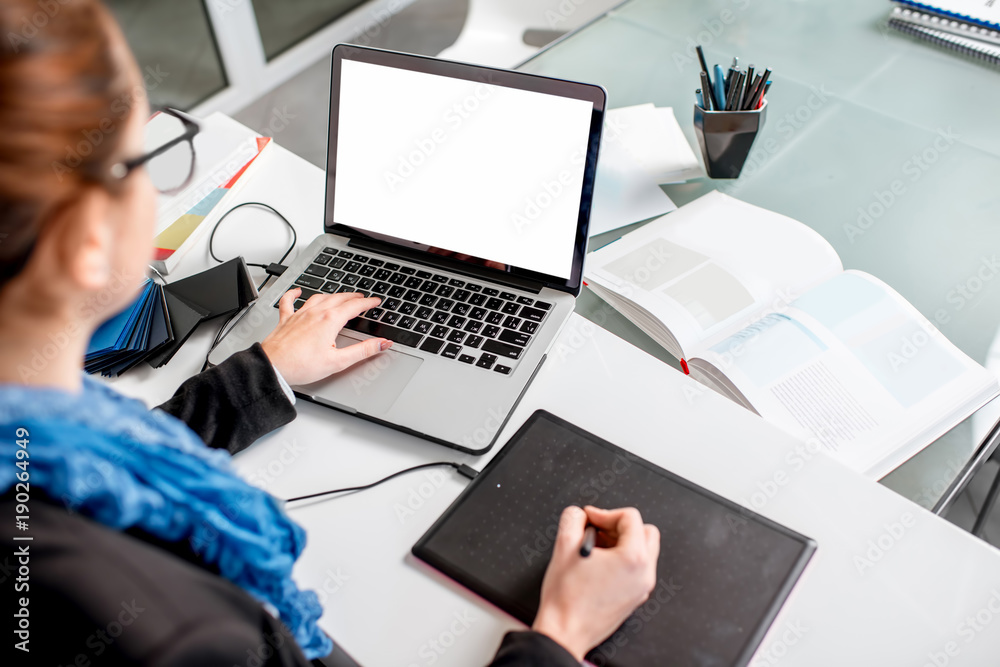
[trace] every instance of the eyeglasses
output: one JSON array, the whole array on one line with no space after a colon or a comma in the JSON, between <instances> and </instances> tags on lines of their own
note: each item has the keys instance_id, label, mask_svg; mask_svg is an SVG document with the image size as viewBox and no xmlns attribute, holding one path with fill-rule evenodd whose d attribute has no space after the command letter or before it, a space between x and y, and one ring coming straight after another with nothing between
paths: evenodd
<instances>
[{"instance_id":1,"label":"eyeglasses","mask_svg":"<svg viewBox=\"0 0 1000 667\"><path fill-rule=\"evenodd\" d=\"M145 152L142 156L114 164L111 168L111 176L118 179L124 179L137 168L145 167L155 187L163 194L175 194L187 186L193 177L195 169L196 157L193 139L201 130L201 126L195 119L177 109L165 108L155 113L146 124L144 146Z\"/></svg>"}]
</instances>

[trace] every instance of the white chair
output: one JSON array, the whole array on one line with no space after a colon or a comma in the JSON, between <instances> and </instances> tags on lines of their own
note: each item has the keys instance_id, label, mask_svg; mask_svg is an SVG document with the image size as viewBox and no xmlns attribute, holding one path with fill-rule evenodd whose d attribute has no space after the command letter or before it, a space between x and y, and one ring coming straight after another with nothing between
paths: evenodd
<instances>
[{"instance_id":1,"label":"white chair","mask_svg":"<svg viewBox=\"0 0 1000 667\"><path fill-rule=\"evenodd\" d=\"M557 35L577 28L619 4L622 0L469 0L469 9L463 30L455 44L438 54L442 58L498 67L513 67L537 52L540 47L527 44L523 39L527 31L551 32Z\"/></svg>"}]
</instances>

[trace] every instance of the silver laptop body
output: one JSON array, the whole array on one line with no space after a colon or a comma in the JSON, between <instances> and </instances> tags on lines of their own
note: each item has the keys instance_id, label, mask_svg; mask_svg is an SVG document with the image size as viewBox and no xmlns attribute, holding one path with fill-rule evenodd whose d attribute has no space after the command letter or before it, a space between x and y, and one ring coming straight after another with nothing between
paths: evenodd
<instances>
[{"instance_id":1,"label":"silver laptop body","mask_svg":"<svg viewBox=\"0 0 1000 667\"><path fill-rule=\"evenodd\" d=\"M303 398L476 455L488 451L574 309L581 288L590 210L606 97L601 87L514 72L368 48L340 45L333 50L325 229L239 319L208 358L213 365L263 339L278 323L277 301L289 288L302 287L304 299L316 293L358 292L383 298L381 306L352 321L336 339L340 347L374 336L393 339L394 347L326 380L292 389Z\"/></svg>"}]
</instances>

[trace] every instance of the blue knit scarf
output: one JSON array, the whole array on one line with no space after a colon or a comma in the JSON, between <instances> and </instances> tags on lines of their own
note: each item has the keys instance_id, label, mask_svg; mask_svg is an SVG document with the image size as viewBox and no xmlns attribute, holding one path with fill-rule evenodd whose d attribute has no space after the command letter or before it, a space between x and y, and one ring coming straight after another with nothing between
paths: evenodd
<instances>
[{"instance_id":1,"label":"blue knit scarf","mask_svg":"<svg viewBox=\"0 0 1000 667\"><path fill-rule=\"evenodd\" d=\"M32 492L39 488L71 509L118 531L136 527L167 541L186 540L202 561L264 604L286 625L309 659L325 656L332 650L332 643L316 623L322 612L315 592L299 590L291 577L292 567L305 545L305 532L285 515L275 498L243 481L233 472L228 452L210 449L183 423L159 410L150 411L139 401L124 397L103 384L85 376L82 393L0 384L0 494L12 488L26 467ZM17 428L26 429L28 459L18 459ZM28 462L19 468L17 460Z\"/></svg>"}]
</instances>

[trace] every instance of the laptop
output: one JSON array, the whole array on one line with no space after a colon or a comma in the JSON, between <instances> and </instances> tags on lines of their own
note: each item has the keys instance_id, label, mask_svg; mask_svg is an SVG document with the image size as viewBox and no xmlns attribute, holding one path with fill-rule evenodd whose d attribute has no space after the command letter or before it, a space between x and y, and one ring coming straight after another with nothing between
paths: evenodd
<instances>
[{"instance_id":1,"label":"laptop","mask_svg":"<svg viewBox=\"0 0 1000 667\"><path fill-rule=\"evenodd\" d=\"M358 292L383 299L380 305L348 323L336 340L338 348L374 336L394 340L392 348L318 383L293 387L298 396L475 455L489 450L573 311L581 287L596 169L607 93L598 86L384 50L338 44L333 51L324 229L219 342L208 361L213 365L263 339L278 323L277 301L289 288L302 287L296 309L316 293Z\"/></svg>"}]
</instances>

